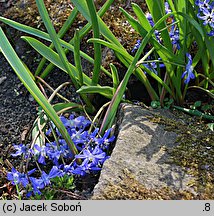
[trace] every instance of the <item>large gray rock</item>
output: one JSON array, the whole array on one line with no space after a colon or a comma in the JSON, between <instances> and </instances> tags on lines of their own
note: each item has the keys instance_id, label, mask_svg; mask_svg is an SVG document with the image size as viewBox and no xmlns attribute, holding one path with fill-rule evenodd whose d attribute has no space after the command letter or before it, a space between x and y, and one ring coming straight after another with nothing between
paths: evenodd
<instances>
[{"instance_id":1,"label":"large gray rock","mask_svg":"<svg viewBox=\"0 0 214 216\"><path fill-rule=\"evenodd\" d=\"M99 181L94 190L92 199L119 199L121 196L107 195L110 193L115 193L111 190L120 190L120 185L123 181L123 190L129 190L133 187L124 179L128 176L130 184L134 184L138 191L138 187L144 187L149 190L156 189L161 190L163 188L175 191L188 191L195 192L187 184L192 180L193 180L191 176L187 175L182 168L177 166L172 163L169 163L169 156L166 151L166 149L171 148L176 145L176 133L172 132L166 131L164 125L151 122L151 118L158 114L167 118L175 118L168 110L156 110L156 111L145 109L139 106L127 104L122 104L119 113L119 133L117 138L116 145L110 158L105 163L102 170ZM133 196L127 196L131 199L135 199Z\"/></svg>"}]
</instances>

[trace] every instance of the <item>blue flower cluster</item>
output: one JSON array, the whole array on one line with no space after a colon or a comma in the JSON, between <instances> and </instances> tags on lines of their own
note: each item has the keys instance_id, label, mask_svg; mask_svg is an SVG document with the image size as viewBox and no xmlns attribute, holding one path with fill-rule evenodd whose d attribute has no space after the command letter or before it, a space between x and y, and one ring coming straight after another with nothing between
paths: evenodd
<instances>
[{"instance_id":1,"label":"blue flower cluster","mask_svg":"<svg viewBox=\"0 0 214 216\"><path fill-rule=\"evenodd\" d=\"M202 20L203 20L203 25L208 26L212 29L208 34L210 36L214 36L214 2L211 2L210 4L210 0L203 0L205 1L196 0L195 3L198 7L199 8L198 11L197 17Z\"/></svg>"},{"instance_id":2,"label":"blue flower cluster","mask_svg":"<svg viewBox=\"0 0 214 216\"><path fill-rule=\"evenodd\" d=\"M51 179L57 177L63 177L64 175L85 176L86 174L95 173L100 170L105 160L109 158L107 154L110 145L114 140L116 136L110 136L112 129L108 129L102 137L98 134L100 128L95 128L93 132L89 132L88 129L91 124L91 122L83 116L75 117L71 114L68 119L63 116L60 117L77 149L78 149L79 153L78 155L73 155L65 141L57 129L52 123L52 125L58 137L58 141L48 142L43 146L40 146L36 143L32 149L29 145L19 144L21 145L14 145L15 153L11 156L22 156L26 159L36 161L39 165L40 169L40 173L38 176L38 170L35 168L26 173L17 171L14 167L9 173L8 171L7 178L14 185L22 185L28 191L27 196L31 196L33 194L41 194L40 190L51 184ZM42 171L41 167L45 168L52 167L49 172ZM73 158L82 160L81 165L71 158ZM51 128L46 133L47 136L51 137Z\"/></svg>"},{"instance_id":3,"label":"blue flower cluster","mask_svg":"<svg viewBox=\"0 0 214 216\"><path fill-rule=\"evenodd\" d=\"M192 59L191 55L188 53L186 54L188 61L188 62L186 66L186 69L182 75L181 79L182 78L183 79L185 77L184 83L187 84L190 82L190 79L195 79L195 76L193 72Z\"/></svg>"}]
</instances>

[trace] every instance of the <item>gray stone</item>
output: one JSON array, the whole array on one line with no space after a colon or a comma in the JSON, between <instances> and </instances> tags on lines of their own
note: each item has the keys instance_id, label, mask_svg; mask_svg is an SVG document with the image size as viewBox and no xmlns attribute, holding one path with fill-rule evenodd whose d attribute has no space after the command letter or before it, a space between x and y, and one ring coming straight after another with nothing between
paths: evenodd
<instances>
[{"instance_id":1,"label":"gray stone","mask_svg":"<svg viewBox=\"0 0 214 216\"><path fill-rule=\"evenodd\" d=\"M150 189L159 189L167 187L173 190L195 192L187 185L193 178L185 173L183 169L169 162L169 156L165 150L167 148L171 148L175 146L177 134L173 132L166 131L164 125L151 122L151 118L158 114L165 117L175 118L168 110L153 110L145 109L139 106L127 104L122 104L119 113L119 131L115 147L111 156L105 163L101 172L99 183L95 186L92 199L107 199L103 195L107 187L111 185L118 185L126 172L130 173L139 183Z\"/></svg>"}]
</instances>

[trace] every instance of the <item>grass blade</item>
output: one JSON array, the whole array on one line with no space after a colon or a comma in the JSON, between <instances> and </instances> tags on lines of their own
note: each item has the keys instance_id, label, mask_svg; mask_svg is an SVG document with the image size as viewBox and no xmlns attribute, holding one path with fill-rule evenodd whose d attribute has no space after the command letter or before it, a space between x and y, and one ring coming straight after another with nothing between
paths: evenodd
<instances>
[{"instance_id":1,"label":"grass blade","mask_svg":"<svg viewBox=\"0 0 214 216\"><path fill-rule=\"evenodd\" d=\"M94 66L92 78L92 85L96 85L98 83L99 79L100 69L102 60L101 45L97 43L94 43ZM99 26L97 17L95 5L93 0L86 0L86 1L89 11L91 19L93 34L94 38L99 38L100 36Z\"/></svg>"},{"instance_id":2,"label":"grass blade","mask_svg":"<svg viewBox=\"0 0 214 216\"><path fill-rule=\"evenodd\" d=\"M73 74L69 66L69 63L65 54L62 48L54 28L48 14L47 10L43 1L44 0L36 0L36 3L41 17L47 30L54 45L64 66L66 69L76 89L80 88L79 87L79 85L77 81L73 75Z\"/></svg>"},{"instance_id":3,"label":"grass blade","mask_svg":"<svg viewBox=\"0 0 214 216\"><path fill-rule=\"evenodd\" d=\"M78 152L68 133L66 129L59 118L54 109L50 104L45 97L41 92L32 78L29 74L25 67L13 49L5 35L2 29L0 27L0 39L1 37L0 44L0 48L3 54L17 75L21 81L40 106L41 106L48 116L53 122L59 130L62 135L63 136L74 155L78 153Z\"/></svg>"},{"instance_id":4,"label":"grass blade","mask_svg":"<svg viewBox=\"0 0 214 216\"><path fill-rule=\"evenodd\" d=\"M79 75L79 81L81 87L83 84L83 73L81 64L80 51L80 41L79 30L77 29L74 36L74 57L75 65Z\"/></svg>"},{"instance_id":5,"label":"grass blade","mask_svg":"<svg viewBox=\"0 0 214 216\"><path fill-rule=\"evenodd\" d=\"M76 17L77 17L78 11L76 8L74 8L68 18L65 22L60 30L57 35L58 35L59 38L62 38L68 30L73 23ZM40 62L35 72L35 76L38 76L40 73L46 62L46 60L44 57ZM54 48L53 42L50 46L50 48L54 49L52 48Z\"/></svg>"},{"instance_id":6,"label":"grass blade","mask_svg":"<svg viewBox=\"0 0 214 216\"><path fill-rule=\"evenodd\" d=\"M113 2L115 0L107 0L105 3L98 12L98 16L102 17L109 8ZM89 32L91 28L91 24L89 23L88 23L79 31L80 39L80 40ZM41 75L42 78L43 76L43 78L47 76L53 68L54 66L51 62L45 69ZM111 77L111 75L105 68L101 66L101 70L108 76ZM70 44L74 44L74 38L72 38L69 42ZM69 50L70 49L64 49L65 53L67 54Z\"/></svg>"},{"instance_id":7,"label":"grass blade","mask_svg":"<svg viewBox=\"0 0 214 216\"><path fill-rule=\"evenodd\" d=\"M10 26L18 30L40 38L51 42L51 40L50 36L46 33L37 29L21 24L12 20L6 19L8 18L0 17L0 21L1 21ZM63 40L59 39L61 45L65 48L73 52L74 52L74 47L73 45L68 43ZM81 51L80 52L81 57L82 57L91 63L94 64L94 60L89 56L85 53ZM102 71L110 77L111 77L111 75L105 68L101 67ZM43 78L44 78L46 74L44 76L44 74L40 76ZM81 38L81 35L80 36Z\"/></svg>"},{"instance_id":8,"label":"grass blade","mask_svg":"<svg viewBox=\"0 0 214 216\"><path fill-rule=\"evenodd\" d=\"M94 93L98 93L110 99L112 99L113 95L113 89L111 87L107 86L82 86L78 91L77 89L77 93L84 93L84 94L88 93L86 94L91 93L91 94Z\"/></svg>"},{"instance_id":9,"label":"grass blade","mask_svg":"<svg viewBox=\"0 0 214 216\"><path fill-rule=\"evenodd\" d=\"M112 73L113 85L113 94L117 93L116 92L117 87L118 88L120 82L118 73L117 68L113 65L115 64L110 63L110 68Z\"/></svg>"},{"instance_id":10,"label":"grass blade","mask_svg":"<svg viewBox=\"0 0 214 216\"><path fill-rule=\"evenodd\" d=\"M60 59L59 55L49 47L45 45L39 41L33 38L25 36L22 36L22 38L28 42L35 50L47 59L59 68L67 73L67 68L66 70L65 66ZM76 78L74 79L78 79L78 73L77 69L73 65L69 63L69 67L71 68L73 76ZM83 74L83 81L85 85L90 85L91 81L91 80L87 75Z\"/></svg>"}]
</instances>

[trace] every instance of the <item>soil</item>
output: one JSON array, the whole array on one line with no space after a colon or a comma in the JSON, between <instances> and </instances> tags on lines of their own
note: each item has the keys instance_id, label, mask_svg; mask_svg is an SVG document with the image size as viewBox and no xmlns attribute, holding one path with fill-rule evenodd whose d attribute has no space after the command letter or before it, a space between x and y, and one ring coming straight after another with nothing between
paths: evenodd
<instances>
[{"instance_id":1,"label":"soil","mask_svg":"<svg viewBox=\"0 0 214 216\"><path fill-rule=\"evenodd\" d=\"M26 141L26 137L37 115L38 105L27 91L1 53L0 54L0 120L0 177L0 199L16 199L15 190L8 182L6 179L6 173L12 166L12 164L17 162L9 156L11 152L11 147L13 143L17 144ZM119 19L122 13L117 13L119 9L118 7L121 6L125 8L131 12L130 1L116 0L111 11L103 18L118 39L119 38L126 49L130 51L139 37L131 31L130 26L125 26L120 25L123 20ZM30 4L26 5L26 1L19 0L15 1L7 0L9 1L0 1L0 16L4 16L8 18L12 18L17 21L42 29L44 28L36 10L29 9ZM3 27L10 41L11 42L20 58L29 66L30 70L35 71L36 68L41 57L24 42L19 37L24 34L3 25ZM52 76L54 80L48 77L47 82L54 88L67 81L70 80L68 76L57 69L54 69ZM61 24L65 21L67 16L72 8L69 1L63 1L63 4L60 4L60 7L63 12L59 20L52 13L52 18L56 28L60 28ZM125 69L120 64L112 53L108 50L106 50L107 55L103 55L103 64L108 68L110 62L113 62L118 67L121 72L121 76L125 73ZM74 193L62 190L59 199L85 199L88 194ZM134 82L130 83L131 90L129 95L136 100L142 100L137 94L133 95L136 92L146 92L142 86ZM72 101L76 101L76 95L74 89L70 86L65 96ZM83 41L81 48L88 54L93 56L93 51L91 46L86 45L87 37ZM93 67L83 60L83 70L89 74ZM192 94L188 97L189 99L188 104L196 100L198 95L200 95L199 99L201 99L201 91L192 98ZM80 15L75 25L80 26L86 23ZM56 6L55 1L45 1L52 10ZM98 97L95 102L95 106L99 107L104 101ZM132 2L140 3L142 8L145 8L145 2L136 0ZM143 100L146 104L149 104L148 95L145 94ZM103 1L96 1L98 9L103 3ZM210 101L210 98L204 95L204 101ZM107 83L111 82L104 77L103 80ZM72 36L74 32L71 30L70 35ZM118 14L118 18L115 18L115 14ZM72 55L68 57L72 60ZM90 181L91 180L85 179L85 181Z\"/></svg>"}]
</instances>

